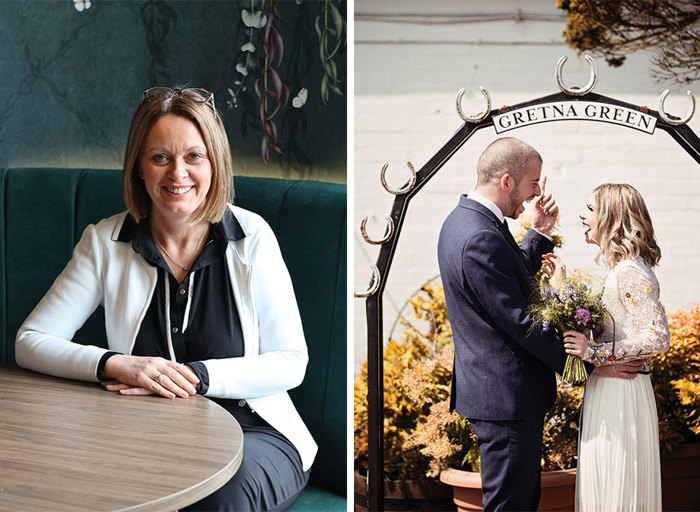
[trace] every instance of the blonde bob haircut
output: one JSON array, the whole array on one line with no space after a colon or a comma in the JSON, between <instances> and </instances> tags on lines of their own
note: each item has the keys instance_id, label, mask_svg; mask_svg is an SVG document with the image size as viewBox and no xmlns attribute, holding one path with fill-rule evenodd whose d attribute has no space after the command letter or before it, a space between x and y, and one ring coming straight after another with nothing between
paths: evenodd
<instances>
[{"instance_id":1,"label":"blonde bob haircut","mask_svg":"<svg viewBox=\"0 0 700 512\"><path fill-rule=\"evenodd\" d=\"M606 183L595 188L593 192L597 213L597 226L596 235L601 251L596 258L597 262L602 255L607 266L611 268L622 260L641 258L651 267L656 266L661 258L661 251L656 241L651 218L645 203L641 195L635 188L628 184L618 184Z\"/></svg>"},{"instance_id":2,"label":"blonde bob haircut","mask_svg":"<svg viewBox=\"0 0 700 512\"><path fill-rule=\"evenodd\" d=\"M219 116L214 113L213 100L208 102L197 101L183 94L175 94L165 100L155 99L143 100L134 114L128 135L123 168L123 185L125 206L134 219L138 222L150 215L152 203L139 172L139 158L143 144L151 128L157 120L167 114L174 114L190 120L196 125L204 141L212 170L211 185L200 213L194 222L206 221L211 223L220 222L229 201L233 201L234 196L233 187L231 154L227 135Z\"/></svg>"}]
</instances>

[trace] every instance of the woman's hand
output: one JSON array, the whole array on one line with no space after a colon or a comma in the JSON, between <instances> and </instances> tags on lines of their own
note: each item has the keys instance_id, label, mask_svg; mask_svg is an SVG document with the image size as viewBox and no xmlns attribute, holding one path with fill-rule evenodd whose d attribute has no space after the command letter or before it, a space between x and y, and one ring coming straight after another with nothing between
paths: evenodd
<instances>
[{"instance_id":1,"label":"woman's hand","mask_svg":"<svg viewBox=\"0 0 700 512\"><path fill-rule=\"evenodd\" d=\"M121 394L136 394L143 395L156 394L152 391L140 387L122 383L117 380L107 380L100 383L107 391L118 392ZM121 392L127 390L133 390L128 393L121 393Z\"/></svg>"},{"instance_id":2,"label":"woman's hand","mask_svg":"<svg viewBox=\"0 0 700 512\"><path fill-rule=\"evenodd\" d=\"M588 344L588 339L586 335L577 331L569 330L563 333L563 341L566 354L573 355L583 358L585 354Z\"/></svg>"},{"instance_id":3,"label":"woman's hand","mask_svg":"<svg viewBox=\"0 0 700 512\"><path fill-rule=\"evenodd\" d=\"M108 380L102 383L108 391L114 391L127 395L139 395L155 393L167 398L186 397L195 394L199 381L192 369L186 365L158 357L147 357L124 355L119 354L111 357L106 362L104 374Z\"/></svg>"},{"instance_id":4,"label":"woman's hand","mask_svg":"<svg viewBox=\"0 0 700 512\"><path fill-rule=\"evenodd\" d=\"M560 289L563 285L566 279L566 267L560 257L552 253L549 253L542 256L542 268L545 274L548 276L550 284L553 288Z\"/></svg>"}]
</instances>

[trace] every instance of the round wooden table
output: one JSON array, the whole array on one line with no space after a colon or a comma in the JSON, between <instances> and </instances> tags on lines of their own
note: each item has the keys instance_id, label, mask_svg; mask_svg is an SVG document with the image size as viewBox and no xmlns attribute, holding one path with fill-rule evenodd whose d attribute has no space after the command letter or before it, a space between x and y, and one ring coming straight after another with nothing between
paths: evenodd
<instances>
[{"instance_id":1,"label":"round wooden table","mask_svg":"<svg viewBox=\"0 0 700 512\"><path fill-rule=\"evenodd\" d=\"M239 467L242 459L242 432L236 420L220 406L200 395L170 400L155 396L124 396L104 390L99 384L74 381L47 376L13 367L1 366L0 371L0 511L52 510L89 511L126 510L171 511L195 502L213 492L226 483Z\"/></svg>"}]
</instances>

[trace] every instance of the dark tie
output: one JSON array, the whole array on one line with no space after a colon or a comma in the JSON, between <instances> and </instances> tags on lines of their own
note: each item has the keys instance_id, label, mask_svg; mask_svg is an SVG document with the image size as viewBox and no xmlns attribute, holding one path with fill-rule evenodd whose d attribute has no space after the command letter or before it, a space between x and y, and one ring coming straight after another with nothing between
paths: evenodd
<instances>
[{"instance_id":1,"label":"dark tie","mask_svg":"<svg viewBox=\"0 0 700 512\"><path fill-rule=\"evenodd\" d=\"M511 240L514 244L516 242L515 241L508 227L507 222L504 217L504 219L502 222L498 222L500 229L509 241L510 242Z\"/></svg>"},{"instance_id":2,"label":"dark tie","mask_svg":"<svg viewBox=\"0 0 700 512\"><path fill-rule=\"evenodd\" d=\"M513 236L508 227L506 220L504 218L503 223L497 220L496 222L504 236L508 242L516 251L520 257L524 262L526 261L524 256L520 248L513 237Z\"/></svg>"}]
</instances>

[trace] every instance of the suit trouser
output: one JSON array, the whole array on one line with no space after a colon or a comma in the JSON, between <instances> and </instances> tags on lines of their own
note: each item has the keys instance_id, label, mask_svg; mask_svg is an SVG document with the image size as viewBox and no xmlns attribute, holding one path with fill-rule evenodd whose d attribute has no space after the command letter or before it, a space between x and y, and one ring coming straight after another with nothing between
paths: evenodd
<instances>
[{"instance_id":1,"label":"suit trouser","mask_svg":"<svg viewBox=\"0 0 700 512\"><path fill-rule=\"evenodd\" d=\"M503 421L469 420L477 436L477 441L480 451L484 511L536 511L540 497L540 487L542 435L544 416L521 420Z\"/></svg>"}]
</instances>

